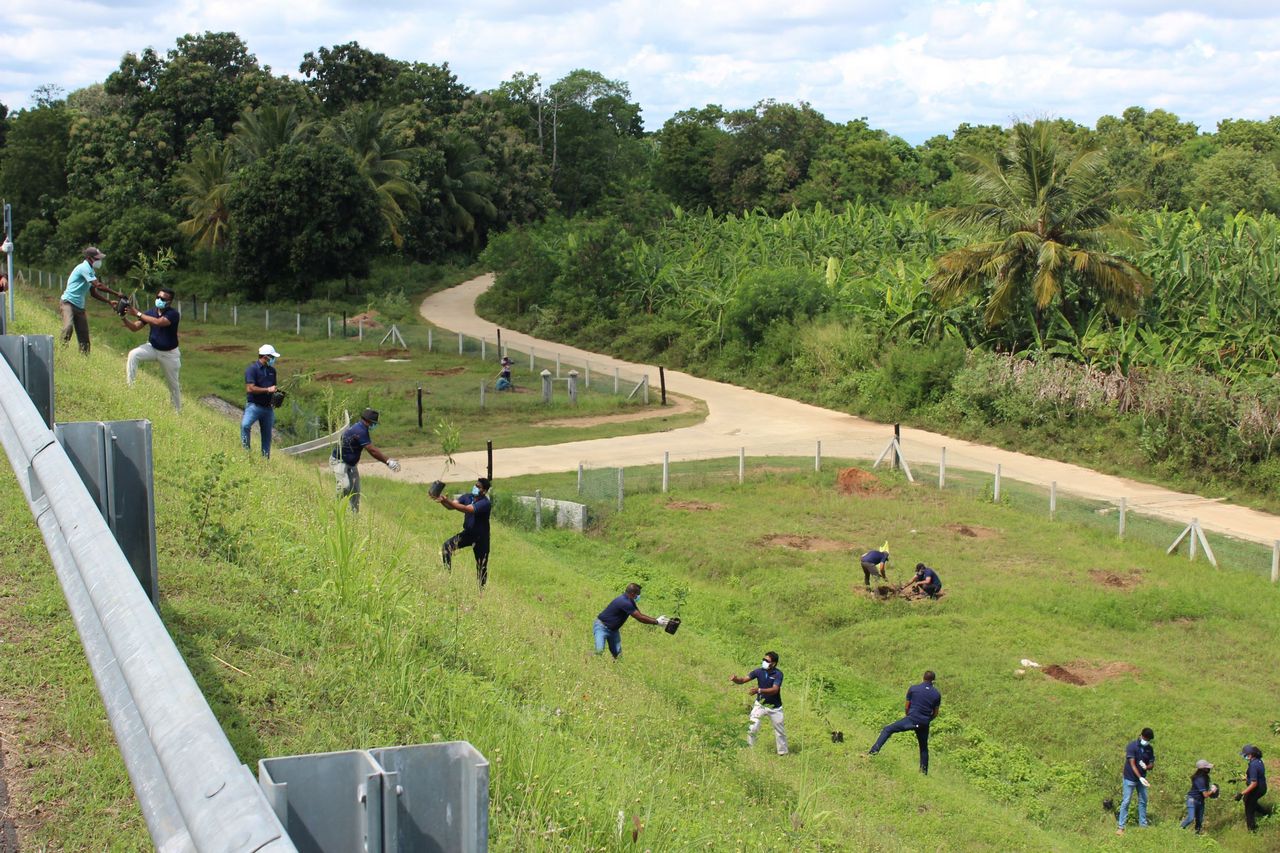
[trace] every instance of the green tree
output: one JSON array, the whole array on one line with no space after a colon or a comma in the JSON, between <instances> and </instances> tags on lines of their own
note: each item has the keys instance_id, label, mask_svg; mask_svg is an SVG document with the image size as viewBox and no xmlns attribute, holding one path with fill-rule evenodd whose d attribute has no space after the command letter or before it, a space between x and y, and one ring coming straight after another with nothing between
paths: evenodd
<instances>
[{"instance_id":1,"label":"green tree","mask_svg":"<svg viewBox=\"0 0 1280 853\"><path fill-rule=\"evenodd\" d=\"M1254 213L1265 211L1280 212L1280 175L1275 164L1268 155L1247 146L1224 148L1194 167L1194 178L1189 191L1189 198L1193 205L1207 205L1225 216L1231 216L1242 210Z\"/></svg>"},{"instance_id":2,"label":"green tree","mask_svg":"<svg viewBox=\"0 0 1280 853\"><path fill-rule=\"evenodd\" d=\"M38 219L56 221L55 214L67 192L66 167L70 136L70 115L62 103L18 111L8 119L8 133L6 145L0 152L0 195L12 205L14 230L20 234L28 221Z\"/></svg>"},{"instance_id":3,"label":"green tree","mask_svg":"<svg viewBox=\"0 0 1280 853\"><path fill-rule=\"evenodd\" d=\"M881 130L871 129L864 118L830 129L827 139L817 150L809 167L809 178L797 189L795 197L798 205L806 208L818 203L836 207L860 198L870 204L885 206L895 197L906 195L916 188L919 178L917 153L904 141Z\"/></svg>"},{"instance_id":4,"label":"green tree","mask_svg":"<svg viewBox=\"0 0 1280 853\"><path fill-rule=\"evenodd\" d=\"M352 41L332 48L320 47L318 51L305 53L298 70L305 77L305 84L328 114L337 115L353 105L382 103L387 92L399 78L406 64L360 46L358 42Z\"/></svg>"},{"instance_id":5,"label":"green tree","mask_svg":"<svg viewBox=\"0 0 1280 853\"><path fill-rule=\"evenodd\" d=\"M252 299L276 298L309 299L315 280L350 275L366 277L383 226L375 195L346 152L332 143L284 144L250 164L239 173L227 199L231 225L230 244L232 274L241 290Z\"/></svg>"},{"instance_id":6,"label":"green tree","mask_svg":"<svg viewBox=\"0 0 1280 853\"><path fill-rule=\"evenodd\" d=\"M419 203L418 187L407 177L419 152L412 144L412 131L406 128L403 121L389 120L386 113L377 106L361 105L350 109L326 128L326 137L344 148L376 196L383 221L395 246L402 247L404 241L401 231L407 210L417 210Z\"/></svg>"},{"instance_id":7,"label":"green tree","mask_svg":"<svg viewBox=\"0 0 1280 853\"><path fill-rule=\"evenodd\" d=\"M190 159L179 167L175 179L182 192L181 202L189 218L179 224L180 230L194 240L197 249L215 253L225 246L228 237L229 215L227 200L231 185L232 149L227 143L199 147L193 150Z\"/></svg>"},{"instance_id":8,"label":"green tree","mask_svg":"<svg viewBox=\"0 0 1280 853\"><path fill-rule=\"evenodd\" d=\"M1061 143L1059 131L1046 121L1015 124L1007 147L994 157L977 152L965 158L978 202L937 212L938 219L972 234L978 241L942 254L928 283L932 292L944 305L982 292L988 325L1011 325L1011 321L1033 314L1038 331L1043 311L1059 303L1070 320L1082 316L1098 301L1114 314L1132 314L1151 285L1147 276L1134 265L1109 249L1136 241L1126 221L1113 212L1111 207L1123 198L1124 190L1102 188L1097 181L1103 154L1091 145L1074 151Z\"/></svg>"},{"instance_id":9,"label":"green tree","mask_svg":"<svg viewBox=\"0 0 1280 853\"><path fill-rule=\"evenodd\" d=\"M806 103L794 105L767 100L759 103L754 109L733 111L725 120L731 134L718 148L712 165L712 180L716 188L716 209L725 212L739 212L759 207L775 215L783 213L795 204L794 191L807 179L811 160L826 139L829 125L823 116Z\"/></svg>"},{"instance_id":10,"label":"green tree","mask_svg":"<svg viewBox=\"0 0 1280 853\"><path fill-rule=\"evenodd\" d=\"M684 208L692 211L713 208L715 203L715 188L711 172L716 151L729 135L724 125L726 114L723 108L717 105L709 105L700 109L690 109L679 112L665 122L662 128L655 135L658 149L654 167L654 184L674 202Z\"/></svg>"},{"instance_id":11,"label":"green tree","mask_svg":"<svg viewBox=\"0 0 1280 853\"><path fill-rule=\"evenodd\" d=\"M248 107L235 124L230 140L232 148L242 163L251 163L263 157L280 147L308 142L316 133L316 124L302 116L299 110L293 105L265 105L256 109Z\"/></svg>"},{"instance_id":12,"label":"green tree","mask_svg":"<svg viewBox=\"0 0 1280 853\"><path fill-rule=\"evenodd\" d=\"M489 165L478 145L472 138L456 130L449 130L442 136L440 148L443 155L442 168L436 179L439 204L448 233L454 242L469 241L473 246L478 244L483 218L493 219L498 214L491 198L494 188L494 180L488 170Z\"/></svg>"},{"instance_id":13,"label":"green tree","mask_svg":"<svg viewBox=\"0 0 1280 853\"><path fill-rule=\"evenodd\" d=\"M629 87L622 81L610 80L594 70L576 69L548 88L544 114L550 138L543 150L550 159L552 187L564 211L570 215L593 205L613 189L626 184L632 176L645 169L648 148L641 141L643 130L640 105L632 101Z\"/></svg>"}]
</instances>

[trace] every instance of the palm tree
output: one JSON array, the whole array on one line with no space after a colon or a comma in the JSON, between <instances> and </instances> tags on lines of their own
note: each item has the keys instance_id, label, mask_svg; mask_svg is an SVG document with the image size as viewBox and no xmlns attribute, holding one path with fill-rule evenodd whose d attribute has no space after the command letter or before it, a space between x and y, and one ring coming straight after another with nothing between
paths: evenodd
<instances>
[{"instance_id":1,"label":"palm tree","mask_svg":"<svg viewBox=\"0 0 1280 853\"><path fill-rule=\"evenodd\" d=\"M963 157L979 202L938 211L936 219L973 233L979 241L940 255L928 283L933 296L946 306L989 287L984 314L988 326L1003 324L1032 305L1038 333L1043 310L1064 297L1064 291L1073 290L1077 305L1063 305L1068 315L1087 315L1089 303L1099 301L1114 315L1131 316L1149 289L1151 280L1133 264L1108 250L1113 246L1135 245L1137 239L1127 222L1110 208L1130 194L1130 190L1103 189L1097 180L1103 153L1089 143L1073 151L1060 143L1058 132L1049 121L1015 124L1008 147L993 155L974 152Z\"/></svg>"},{"instance_id":2,"label":"palm tree","mask_svg":"<svg viewBox=\"0 0 1280 853\"><path fill-rule=\"evenodd\" d=\"M403 236L400 229L406 217L406 210L416 210L419 205L418 186L405 178L422 149L401 143L406 135L404 122L387 122L386 113L374 107L361 107L350 111L327 129L326 134L349 153L362 177L367 181L377 197L382 217L397 249L403 246Z\"/></svg>"},{"instance_id":3,"label":"palm tree","mask_svg":"<svg viewBox=\"0 0 1280 853\"><path fill-rule=\"evenodd\" d=\"M474 246L480 236L477 220L479 214L493 220L498 213L491 197L495 188L494 178L487 170L489 165L475 140L456 130L449 130L442 136L441 143L444 165L440 179L439 194L445 217L453 238L457 241L469 236Z\"/></svg>"},{"instance_id":4,"label":"palm tree","mask_svg":"<svg viewBox=\"0 0 1280 853\"><path fill-rule=\"evenodd\" d=\"M227 240L229 213L227 206L227 196L230 186L231 160L232 153L230 147L224 144L197 147L192 153L190 160L183 163L177 170L177 181L182 190L182 201L190 218L180 223L179 228L194 239L197 248L213 252L222 248Z\"/></svg>"},{"instance_id":5,"label":"palm tree","mask_svg":"<svg viewBox=\"0 0 1280 853\"><path fill-rule=\"evenodd\" d=\"M230 141L236 153L243 163L251 163L282 145L305 142L314 136L315 126L313 122L302 117L294 105L263 105L256 108L246 108L234 125Z\"/></svg>"}]
</instances>

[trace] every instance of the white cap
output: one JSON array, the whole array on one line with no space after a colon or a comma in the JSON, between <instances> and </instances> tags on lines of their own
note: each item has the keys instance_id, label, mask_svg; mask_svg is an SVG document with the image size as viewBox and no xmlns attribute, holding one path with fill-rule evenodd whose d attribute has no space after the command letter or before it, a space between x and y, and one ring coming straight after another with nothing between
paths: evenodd
<instances>
[{"instance_id":1,"label":"white cap","mask_svg":"<svg viewBox=\"0 0 1280 853\"><path fill-rule=\"evenodd\" d=\"M264 355L274 357L280 357L280 355L270 344L263 344L258 351L259 357Z\"/></svg>"}]
</instances>

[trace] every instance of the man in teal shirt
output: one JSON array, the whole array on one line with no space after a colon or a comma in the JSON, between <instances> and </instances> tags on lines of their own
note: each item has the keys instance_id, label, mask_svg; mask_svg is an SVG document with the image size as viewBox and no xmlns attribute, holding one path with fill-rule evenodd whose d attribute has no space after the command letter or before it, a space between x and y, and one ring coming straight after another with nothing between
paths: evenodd
<instances>
[{"instance_id":1,"label":"man in teal shirt","mask_svg":"<svg viewBox=\"0 0 1280 853\"><path fill-rule=\"evenodd\" d=\"M74 329L81 353L87 355L90 350L90 337L86 309L86 294L108 304L112 304L104 293L120 298L124 295L99 282L96 271L100 267L105 254L95 247L90 246L83 250L84 260L74 268L68 279L60 304L63 323L61 339L64 345L68 342Z\"/></svg>"}]
</instances>

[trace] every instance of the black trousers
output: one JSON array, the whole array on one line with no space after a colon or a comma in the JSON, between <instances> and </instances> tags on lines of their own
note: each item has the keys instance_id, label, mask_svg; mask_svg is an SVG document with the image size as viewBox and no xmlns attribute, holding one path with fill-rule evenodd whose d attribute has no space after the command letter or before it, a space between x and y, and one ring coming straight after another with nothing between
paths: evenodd
<instances>
[{"instance_id":1,"label":"black trousers","mask_svg":"<svg viewBox=\"0 0 1280 853\"><path fill-rule=\"evenodd\" d=\"M482 541L476 539L471 531L465 530L447 540L442 544L441 557L445 566L451 570L451 562L453 553L460 548L472 547L476 565L477 578L481 589L487 584L487 565L489 554L489 542L487 538Z\"/></svg>"},{"instance_id":2,"label":"black trousers","mask_svg":"<svg viewBox=\"0 0 1280 853\"><path fill-rule=\"evenodd\" d=\"M1262 795L1255 791L1248 794L1243 798L1243 802L1246 824L1250 831L1256 831L1256 818L1259 816L1269 816L1272 812L1271 807L1262 805L1259 801Z\"/></svg>"},{"instance_id":3,"label":"black trousers","mask_svg":"<svg viewBox=\"0 0 1280 853\"><path fill-rule=\"evenodd\" d=\"M892 735L898 733L908 731L914 731L918 742L920 762L920 772L928 775L929 755L928 746L930 721L922 722L905 717L884 727L875 743L869 752L874 755L878 753Z\"/></svg>"}]
</instances>

